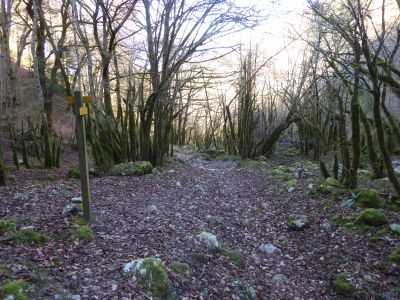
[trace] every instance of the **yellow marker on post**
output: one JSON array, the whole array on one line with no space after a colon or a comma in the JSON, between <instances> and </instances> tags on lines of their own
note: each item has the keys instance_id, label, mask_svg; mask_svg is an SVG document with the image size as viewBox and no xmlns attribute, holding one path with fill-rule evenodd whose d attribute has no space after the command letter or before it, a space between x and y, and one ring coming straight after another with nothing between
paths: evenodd
<instances>
[{"instance_id":1,"label":"yellow marker on post","mask_svg":"<svg viewBox=\"0 0 400 300\"><path fill-rule=\"evenodd\" d=\"M74 101L74 97L72 96L67 96L67 102L69 105L73 105Z\"/></svg>"},{"instance_id":2,"label":"yellow marker on post","mask_svg":"<svg viewBox=\"0 0 400 300\"><path fill-rule=\"evenodd\" d=\"M83 103L88 104L89 104L93 101L92 100L91 96L83 96L82 99Z\"/></svg>"},{"instance_id":3,"label":"yellow marker on post","mask_svg":"<svg viewBox=\"0 0 400 300\"><path fill-rule=\"evenodd\" d=\"M88 115L88 108L86 107L80 107L79 110L79 112L81 116Z\"/></svg>"}]
</instances>

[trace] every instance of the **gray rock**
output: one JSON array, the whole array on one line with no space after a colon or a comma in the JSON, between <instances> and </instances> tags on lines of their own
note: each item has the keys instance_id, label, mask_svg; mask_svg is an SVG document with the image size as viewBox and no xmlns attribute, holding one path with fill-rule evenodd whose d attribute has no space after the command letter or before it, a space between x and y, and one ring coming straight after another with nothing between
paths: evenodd
<instances>
[{"instance_id":1,"label":"gray rock","mask_svg":"<svg viewBox=\"0 0 400 300\"><path fill-rule=\"evenodd\" d=\"M312 190L316 189L316 184L312 184L312 183L308 185L308 189Z\"/></svg>"},{"instance_id":2,"label":"gray rock","mask_svg":"<svg viewBox=\"0 0 400 300\"><path fill-rule=\"evenodd\" d=\"M33 193L31 192L17 192L14 197L15 200L26 201L30 200L33 196Z\"/></svg>"},{"instance_id":3,"label":"gray rock","mask_svg":"<svg viewBox=\"0 0 400 300\"><path fill-rule=\"evenodd\" d=\"M243 283L239 281L235 281L234 284L235 286L236 284L236 292L238 299L245 300L257 300L257 294L254 288L248 284L247 283Z\"/></svg>"},{"instance_id":4,"label":"gray rock","mask_svg":"<svg viewBox=\"0 0 400 300\"><path fill-rule=\"evenodd\" d=\"M254 261L254 262L256 265L260 265L261 263L261 258L258 256L254 254L253 253L252 257Z\"/></svg>"},{"instance_id":5,"label":"gray rock","mask_svg":"<svg viewBox=\"0 0 400 300\"><path fill-rule=\"evenodd\" d=\"M157 212L158 210L156 206L157 205L152 204L150 205L149 205L148 209L152 212Z\"/></svg>"},{"instance_id":6,"label":"gray rock","mask_svg":"<svg viewBox=\"0 0 400 300\"><path fill-rule=\"evenodd\" d=\"M194 185L194 190L196 193L197 194L201 196L202 197L208 197L209 195L208 191L201 185L199 184L195 186Z\"/></svg>"},{"instance_id":7,"label":"gray rock","mask_svg":"<svg viewBox=\"0 0 400 300\"><path fill-rule=\"evenodd\" d=\"M71 200L72 203L78 203L78 204L83 202L82 197L78 196L76 197L72 197Z\"/></svg>"},{"instance_id":8,"label":"gray rock","mask_svg":"<svg viewBox=\"0 0 400 300\"><path fill-rule=\"evenodd\" d=\"M342 203L340 205L340 207L345 208L352 208L354 205L354 201L355 203L354 199L349 199L342 201Z\"/></svg>"},{"instance_id":9,"label":"gray rock","mask_svg":"<svg viewBox=\"0 0 400 300\"><path fill-rule=\"evenodd\" d=\"M278 249L277 247L271 244L262 244L259 248L259 250L266 254L271 254L275 253Z\"/></svg>"},{"instance_id":10,"label":"gray rock","mask_svg":"<svg viewBox=\"0 0 400 300\"><path fill-rule=\"evenodd\" d=\"M209 219L217 223L221 223L220 224L224 223L225 219L224 217L216 216L207 215L207 219Z\"/></svg>"},{"instance_id":11,"label":"gray rock","mask_svg":"<svg viewBox=\"0 0 400 300\"><path fill-rule=\"evenodd\" d=\"M400 234L400 224L394 223L392 224L390 224L389 227L391 231L395 233Z\"/></svg>"},{"instance_id":12,"label":"gray rock","mask_svg":"<svg viewBox=\"0 0 400 300\"><path fill-rule=\"evenodd\" d=\"M287 245L289 242L288 238L285 236L282 236L278 237L276 241L281 245Z\"/></svg>"},{"instance_id":13,"label":"gray rock","mask_svg":"<svg viewBox=\"0 0 400 300\"><path fill-rule=\"evenodd\" d=\"M294 191L295 189L295 187L289 187L287 191L290 193Z\"/></svg>"},{"instance_id":14,"label":"gray rock","mask_svg":"<svg viewBox=\"0 0 400 300\"><path fill-rule=\"evenodd\" d=\"M72 203L65 206L62 211L62 215L75 214L79 213L80 209L79 204L77 203Z\"/></svg>"},{"instance_id":15,"label":"gray rock","mask_svg":"<svg viewBox=\"0 0 400 300\"><path fill-rule=\"evenodd\" d=\"M203 231L198 236L197 234L197 239L201 242L206 245L208 249L213 250L220 250L221 248L221 243L220 243L215 235L211 233Z\"/></svg>"},{"instance_id":16,"label":"gray rock","mask_svg":"<svg viewBox=\"0 0 400 300\"><path fill-rule=\"evenodd\" d=\"M283 282L288 280L287 276L283 274L277 274L273 276L273 281L278 282Z\"/></svg>"},{"instance_id":17,"label":"gray rock","mask_svg":"<svg viewBox=\"0 0 400 300\"><path fill-rule=\"evenodd\" d=\"M182 188L182 186L181 182L177 181L176 183L176 187L181 188Z\"/></svg>"},{"instance_id":18,"label":"gray rock","mask_svg":"<svg viewBox=\"0 0 400 300\"><path fill-rule=\"evenodd\" d=\"M71 296L70 300L81 300L81 296L79 295L75 295Z\"/></svg>"},{"instance_id":19,"label":"gray rock","mask_svg":"<svg viewBox=\"0 0 400 300\"><path fill-rule=\"evenodd\" d=\"M322 227L328 230L333 226L328 222L323 222L325 223L321 224Z\"/></svg>"},{"instance_id":20,"label":"gray rock","mask_svg":"<svg viewBox=\"0 0 400 300\"><path fill-rule=\"evenodd\" d=\"M289 221L289 226L288 226L290 230L299 231L305 230L304 229L309 227L309 223L308 219L304 218L296 218Z\"/></svg>"}]
</instances>

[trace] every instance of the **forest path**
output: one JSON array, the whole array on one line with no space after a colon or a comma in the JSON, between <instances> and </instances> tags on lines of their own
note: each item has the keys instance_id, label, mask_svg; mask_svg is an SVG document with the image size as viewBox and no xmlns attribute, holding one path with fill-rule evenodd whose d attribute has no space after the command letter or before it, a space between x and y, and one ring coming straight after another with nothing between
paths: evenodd
<instances>
[{"instance_id":1,"label":"forest path","mask_svg":"<svg viewBox=\"0 0 400 300\"><path fill-rule=\"evenodd\" d=\"M286 180L270 176L273 165L277 165L279 161L241 167L234 161L219 159L208 161L193 156L187 152L178 150L176 159L167 164L166 168L144 177L101 177L93 179L91 183L94 221L91 225L95 233L95 240L83 241L73 238L73 220L60 214L70 197L79 193L79 181L63 180L6 187L0 191L0 195L5 198L2 216L30 216L34 221L34 228L48 236L47 242L42 246L9 244L1 249L2 257L21 267L14 268L15 274L34 282L39 282L37 269L45 276L48 287L43 289L43 294L60 293L61 286L72 294L80 295L82 299L146 299L136 278L126 279L122 274L122 267L131 260L147 257L159 257L167 266L174 261L188 263L193 271L186 282L169 270L169 274L179 299L239 299L245 285L252 286L260 299L329 299L333 296L332 279L336 273L343 271L359 275L354 280L360 287L378 295L386 292L386 286L396 285L396 275L384 274L374 275L375 269L388 253L382 253L382 242L370 245L362 235L349 235L336 226L328 226L327 222L336 211L331 199L307 195L309 183L318 181L317 170L307 178L298 180L294 192L288 193L285 187ZM247 265L243 268L234 264L227 254L210 252L195 237L202 231L213 233L231 250L239 250L244 256ZM288 231L288 216L307 217L312 225L304 231ZM260 245L271 244L278 248L271 254L263 252ZM367 284L362 278L365 274L379 279ZM32 261L37 268L25 269L23 261Z\"/></svg>"}]
</instances>

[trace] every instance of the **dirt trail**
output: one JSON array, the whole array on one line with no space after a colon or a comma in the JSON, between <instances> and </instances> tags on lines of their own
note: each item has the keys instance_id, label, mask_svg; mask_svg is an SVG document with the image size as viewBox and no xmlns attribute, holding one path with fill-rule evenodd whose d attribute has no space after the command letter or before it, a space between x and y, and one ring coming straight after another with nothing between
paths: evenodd
<instances>
[{"instance_id":1,"label":"dirt trail","mask_svg":"<svg viewBox=\"0 0 400 300\"><path fill-rule=\"evenodd\" d=\"M61 287L71 294L80 295L82 299L147 299L135 278L124 278L121 271L124 264L136 258L158 257L167 265L173 261L189 263L193 271L188 281L184 283L169 271L179 299L238 299L240 282L252 286L256 291L259 299L329 299L334 297L331 283L334 275L344 271L354 275L353 282L371 298L377 295L384 295L388 299L396 299L392 289L398 284L397 270L381 273L377 270L387 254L387 243L383 240L371 245L363 235L349 235L336 226L322 226L336 211L329 200L307 195L308 184L315 181L315 175L298 181L295 192L289 194L283 187L285 183L280 179L266 178L272 169L268 165L248 170L238 167L237 162L220 160L209 161L192 157L188 152L178 151L177 158L161 171L142 177L100 177L92 180L92 193L95 221L91 224L96 236L93 241L78 241L71 234L71 218L61 216L62 209L68 202L69 197L79 194L79 182L70 180L46 181L35 185L28 182L0 189L0 197L3 204L0 215L4 217L31 215L35 229L47 235L49 240L42 246L31 246L8 243L1 245L0 253L3 261L9 260L15 276L25 278L28 282L40 283L38 272L48 277L42 293L51 300L54 294L61 295ZM215 234L228 248L240 250L245 255L246 263L245 269L236 266L225 253L212 253L194 238L201 230ZM310 228L302 232L287 231L287 220L289 216L306 216L310 221ZM279 250L269 256L258 248L263 244L274 244ZM35 268L26 268L25 261L31 261ZM368 283L362 278L367 274L373 280ZM199 255L205 258L205 262L198 262ZM28 193L25 199L21 193Z\"/></svg>"}]
</instances>

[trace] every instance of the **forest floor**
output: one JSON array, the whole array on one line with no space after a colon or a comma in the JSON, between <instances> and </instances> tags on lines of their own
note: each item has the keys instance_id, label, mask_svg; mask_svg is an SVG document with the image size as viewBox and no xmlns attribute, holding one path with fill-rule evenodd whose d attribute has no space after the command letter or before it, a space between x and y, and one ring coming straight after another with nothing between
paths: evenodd
<instances>
[{"instance_id":1,"label":"forest floor","mask_svg":"<svg viewBox=\"0 0 400 300\"><path fill-rule=\"evenodd\" d=\"M14 219L19 231L30 230L46 236L42 243L27 243L0 233L0 282L15 279L24 279L30 299L150 299L136 276L125 277L122 271L125 264L137 258L157 257L165 264L177 299L246 299L244 290L254 289L258 299L337 299L332 283L338 273L346 272L348 280L356 287L355 299L399 299L400 265L388 261L387 256L400 241L386 226L361 230L343 225L353 219L360 209L347 208L340 204L349 197L348 192L339 190L322 193L310 189L309 184L319 184L321 180L317 166L310 161L302 161L310 172L296 181L292 180L301 160L292 149L281 149L274 158L263 161L236 161L226 157L210 159L181 148L165 167L145 176L95 177L91 181L93 220L89 225L95 234L92 240L77 239L74 233L81 219L61 214L71 197L80 195L80 180L67 179L68 165L59 170L23 169L11 172L13 181L7 186L0 188L0 219ZM214 234L225 246L225 251L210 251L195 236L204 231ZM289 217L307 218L311 225L303 231L288 231ZM384 207L388 223L399 223L399 214ZM173 262L187 263L190 269L181 275L171 266ZM384 194L391 189L383 179L375 184ZM76 152L70 151L66 165L76 160ZM269 253L262 250L261 245L275 246ZM231 253L242 253L244 261L239 258ZM288 184L296 188L288 193Z\"/></svg>"}]
</instances>

